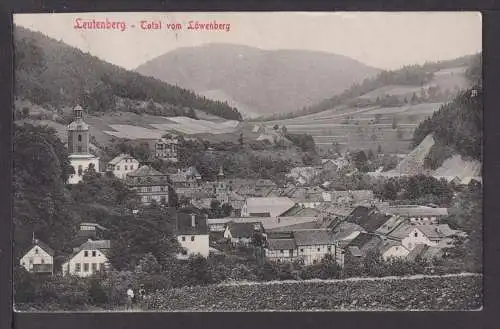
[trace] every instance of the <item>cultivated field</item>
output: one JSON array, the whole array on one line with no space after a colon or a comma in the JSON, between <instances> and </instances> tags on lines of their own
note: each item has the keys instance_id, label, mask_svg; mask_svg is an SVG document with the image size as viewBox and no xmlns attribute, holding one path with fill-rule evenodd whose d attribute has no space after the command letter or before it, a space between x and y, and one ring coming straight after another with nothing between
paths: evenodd
<instances>
[{"instance_id":1,"label":"cultivated field","mask_svg":"<svg viewBox=\"0 0 500 329\"><path fill-rule=\"evenodd\" d=\"M159 291L149 296L142 307L147 310L170 311L254 311L272 310L287 311L295 310L308 311L334 310L347 311L436 310L479 310L482 306L482 276L478 274L456 274L441 276L425 276L374 278L357 278L342 280L332 280L290 281L259 283L239 283L197 287L187 287L165 291Z\"/></svg>"}]
</instances>

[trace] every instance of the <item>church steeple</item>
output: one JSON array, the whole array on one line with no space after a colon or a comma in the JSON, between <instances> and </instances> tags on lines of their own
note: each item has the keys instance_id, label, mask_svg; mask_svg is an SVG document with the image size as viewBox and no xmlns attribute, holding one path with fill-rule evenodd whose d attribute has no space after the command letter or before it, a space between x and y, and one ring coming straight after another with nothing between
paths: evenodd
<instances>
[{"instance_id":1,"label":"church steeple","mask_svg":"<svg viewBox=\"0 0 500 329\"><path fill-rule=\"evenodd\" d=\"M67 126L68 138L68 148L69 154L89 154L89 127L83 120L83 113L84 111L80 105L78 105L73 109L74 121Z\"/></svg>"}]
</instances>

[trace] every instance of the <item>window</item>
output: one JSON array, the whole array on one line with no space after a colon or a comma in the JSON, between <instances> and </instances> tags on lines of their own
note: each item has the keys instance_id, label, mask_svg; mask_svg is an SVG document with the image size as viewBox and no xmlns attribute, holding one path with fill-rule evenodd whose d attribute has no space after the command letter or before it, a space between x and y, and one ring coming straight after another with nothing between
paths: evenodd
<instances>
[{"instance_id":1,"label":"window","mask_svg":"<svg viewBox=\"0 0 500 329\"><path fill-rule=\"evenodd\" d=\"M80 272L81 270L81 264L80 263L76 263L75 266L75 272Z\"/></svg>"},{"instance_id":2,"label":"window","mask_svg":"<svg viewBox=\"0 0 500 329\"><path fill-rule=\"evenodd\" d=\"M97 264L95 263L93 263L91 264L92 268L92 272L96 272L97 270Z\"/></svg>"},{"instance_id":3,"label":"window","mask_svg":"<svg viewBox=\"0 0 500 329\"><path fill-rule=\"evenodd\" d=\"M183 240L181 241L185 241L186 239L187 238L183 236L181 239Z\"/></svg>"},{"instance_id":4,"label":"window","mask_svg":"<svg viewBox=\"0 0 500 329\"><path fill-rule=\"evenodd\" d=\"M78 142L81 142L82 140L82 135L79 134L78 137Z\"/></svg>"},{"instance_id":5,"label":"window","mask_svg":"<svg viewBox=\"0 0 500 329\"><path fill-rule=\"evenodd\" d=\"M84 257L88 257L88 251L84 251Z\"/></svg>"},{"instance_id":6,"label":"window","mask_svg":"<svg viewBox=\"0 0 500 329\"><path fill-rule=\"evenodd\" d=\"M293 253L293 249L290 249L289 252L290 255L294 254Z\"/></svg>"},{"instance_id":7,"label":"window","mask_svg":"<svg viewBox=\"0 0 500 329\"><path fill-rule=\"evenodd\" d=\"M162 187L164 186L160 187L160 191L163 192L164 192L164 187Z\"/></svg>"},{"instance_id":8,"label":"window","mask_svg":"<svg viewBox=\"0 0 500 329\"><path fill-rule=\"evenodd\" d=\"M194 241L195 239L195 237L193 236L191 236L191 241Z\"/></svg>"},{"instance_id":9,"label":"window","mask_svg":"<svg viewBox=\"0 0 500 329\"><path fill-rule=\"evenodd\" d=\"M134 169L132 164L131 166L130 164L130 170L133 170Z\"/></svg>"},{"instance_id":10,"label":"window","mask_svg":"<svg viewBox=\"0 0 500 329\"><path fill-rule=\"evenodd\" d=\"M304 252L304 249L302 248L301 247L300 252Z\"/></svg>"},{"instance_id":11,"label":"window","mask_svg":"<svg viewBox=\"0 0 500 329\"><path fill-rule=\"evenodd\" d=\"M38 248L35 248L35 254L38 254Z\"/></svg>"},{"instance_id":12,"label":"window","mask_svg":"<svg viewBox=\"0 0 500 329\"><path fill-rule=\"evenodd\" d=\"M320 252L320 248L317 248L317 251Z\"/></svg>"},{"instance_id":13,"label":"window","mask_svg":"<svg viewBox=\"0 0 500 329\"><path fill-rule=\"evenodd\" d=\"M41 259L41 264L44 264L45 263L44 259Z\"/></svg>"},{"instance_id":14,"label":"window","mask_svg":"<svg viewBox=\"0 0 500 329\"><path fill-rule=\"evenodd\" d=\"M283 254L284 252L284 250L280 250L280 253Z\"/></svg>"},{"instance_id":15,"label":"window","mask_svg":"<svg viewBox=\"0 0 500 329\"><path fill-rule=\"evenodd\" d=\"M22 262L22 266L25 266L25 262Z\"/></svg>"},{"instance_id":16,"label":"window","mask_svg":"<svg viewBox=\"0 0 500 329\"><path fill-rule=\"evenodd\" d=\"M126 164L124 167L125 172L126 171L128 170L128 166Z\"/></svg>"},{"instance_id":17,"label":"window","mask_svg":"<svg viewBox=\"0 0 500 329\"><path fill-rule=\"evenodd\" d=\"M89 270L89 263L84 263L83 270L84 272L88 272Z\"/></svg>"},{"instance_id":18,"label":"window","mask_svg":"<svg viewBox=\"0 0 500 329\"><path fill-rule=\"evenodd\" d=\"M415 232L414 235L414 237L418 237L418 232Z\"/></svg>"},{"instance_id":19,"label":"window","mask_svg":"<svg viewBox=\"0 0 500 329\"><path fill-rule=\"evenodd\" d=\"M331 246L328 246L327 249L330 253L332 249Z\"/></svg>"},{"instance_id":20,"label":"window","mask_svg":"<svg viewBox=\"0 0 500 329\"><path fill-rule=\"evenodd\" d=\"M92 257L96 257L96 251L92 251Z\"/></svg>"}]
</instances>

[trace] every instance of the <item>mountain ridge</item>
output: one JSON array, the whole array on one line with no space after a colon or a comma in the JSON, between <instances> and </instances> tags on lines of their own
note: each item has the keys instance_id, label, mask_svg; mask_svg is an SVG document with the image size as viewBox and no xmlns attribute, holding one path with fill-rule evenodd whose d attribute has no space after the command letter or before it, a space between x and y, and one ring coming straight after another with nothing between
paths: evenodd
<instances>
[{"instance_id":1,"label":"mountain ridge","mask_svg":"<svg viewBox=\"0 0 500 329\"><path fill-rule=\"evenodd\" d=\"M334 54L322 51L287 49L269 50L243 45L224 43L211 43L198 46L179 48L166 53L144 63L136 68L137 72L201 93L211 90L220 90L231 98L259 115L278 112L288 112L315 102L332 93L341 92L354 82L376 74L379 70L343 55Z\"/></svg>"}]
</instances>

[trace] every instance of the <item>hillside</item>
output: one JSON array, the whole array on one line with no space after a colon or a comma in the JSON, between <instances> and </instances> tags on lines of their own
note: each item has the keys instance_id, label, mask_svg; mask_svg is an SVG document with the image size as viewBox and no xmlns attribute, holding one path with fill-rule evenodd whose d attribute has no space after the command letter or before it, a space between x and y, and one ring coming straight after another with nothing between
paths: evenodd
<instances>
[{"instance_id":1,"label":"hillside","mask_svg":"<svg viewBox=\"0 0 500 329\"><path fill-rule=\"evenodd\" d=\"M202 46L176 49L139 66L136 71L208 96L240 105L243 114L252 117L274 113L285 113L314 104L325 98L343 91L353 83L375 75L379 70L365 65L348 57L316 51L294 50L263 50L246 46L227 44L209 44Z\"/></svg>"},{"instance_id":2,"label":"hillside","mask_svg":"<svg viewBox=\"0 0 500 329\"><path fill-rule=\"evenodd\" d=\"M42 105L55 111L67 106L75 106L78 102L91 113L118 111L130 111L138 113L146 113L171 117L182 115L196 118L196 110L231 120L241 120L241 114L234 108L223 102L210 100L185 89L165 83L150 77L145 77L135 72L129 71L101 60L59 41L50 38L40 33L31 31L21 27L15 27L14 32L15 54L16 98L21 99L27 99L36 104Z\"/></svg>"},{"instance_id":3,"label":"hillside","mask_svg":"<svg viewBox=\"0 0 500 329\"><path fill-rule=\"evenodd\" d=\"M311 134L318 146L324 149L339 147L341 151L358 149L378 151L385 153L407 153L427 135L422 136L418 143L413 143L413 133L419 124L429 117L447 102L451 101L460 91L469 88L476 80L480 71L477 67L480 62L480 54L439 63L431 63L421 66L410 66L398 71L383 72L373 79L367 79L361 84L356 84L337 97L332 98L298 113L272 118L265 122L266 126L285 125L290 132Z\"/></svg>"}]
</instances>

